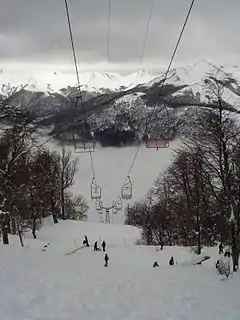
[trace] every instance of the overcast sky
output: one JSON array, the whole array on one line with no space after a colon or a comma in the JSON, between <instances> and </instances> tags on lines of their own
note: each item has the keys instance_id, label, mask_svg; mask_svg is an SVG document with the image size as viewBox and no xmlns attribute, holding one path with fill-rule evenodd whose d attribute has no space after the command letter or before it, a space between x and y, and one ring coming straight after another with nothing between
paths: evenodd
<instances>
[{"instance_id":1,"label":"overcast sky","mask_svg":"<svg viewBox=\"0 0 240 320\"><path fill-rule=\"evenodd\" d=\"M0 0L0 63L15 62L54 63L67 64L72 62L72 56L65 13L64 0ZM237 62L240 55L240 44L239 40L240 28L240 0L196 0L185 34L175 61L179 63L191 63L203 59L219 62ZM140 66L141 49L150 8L151 0L111 0L111 37L110 62L115 64ZM108 0L68 0L78 60L82 65L91 65L100 64L105 66L107 58L108 10ZM167 64L178 36L191 0L155 0L153 12L142 66L151 65L156 68L161 64Z\"/></svg>"}]
</instances>

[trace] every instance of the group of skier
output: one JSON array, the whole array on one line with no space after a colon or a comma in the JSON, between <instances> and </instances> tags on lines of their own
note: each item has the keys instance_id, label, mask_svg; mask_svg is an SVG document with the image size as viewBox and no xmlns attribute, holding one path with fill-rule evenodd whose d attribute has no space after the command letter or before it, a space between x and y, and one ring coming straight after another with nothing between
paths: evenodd
<instances>
[{"instance_id":1,"label":"group of skier","mask_svg":"<svg viewBox=\"0 0 240 320\"><path fill-rule=\"evenodd\" d=\"M169 265L172 266L174 265L174 259L172 256L169 261ZM157 261L155 261L153 265L153 268L159 267L159 265Z\"/></svg>"},{"instance_id":2,"label":"group of skier","mask_svg":"<svg viewBox=\"0 0 240 320\"><path fill-rule=\"evenodd\" d=\"M109 259L108 254L105 254L104 259L105 263L104 266L107 267L108 267L108 263ZM85 238L83 242L83 243L86 247L90 247L87 236L85 234ZM94 251L101 251L101 248L98 247L98 241L95 241L94 246ZM106 242L104 239L101 244L101 246L103 250L103 252L106 252Z\"/></svg>"}]
</instances>

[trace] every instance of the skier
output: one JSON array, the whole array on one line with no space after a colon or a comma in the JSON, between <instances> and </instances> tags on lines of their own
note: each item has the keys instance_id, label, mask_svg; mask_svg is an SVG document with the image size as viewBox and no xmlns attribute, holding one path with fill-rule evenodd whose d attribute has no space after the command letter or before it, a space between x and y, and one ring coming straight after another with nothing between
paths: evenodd
<instances>
[{"instance_id":1,"label":"skier","mask_svg":"<svg viewBox=\"0 0 240 320\"><path fill-rule=\"evenodd\" d=\"M159 265L157 261L155 261L153 265L153 268L158 267L159 267Z\"/></svg>"},{"instance_id":2,"label":"skier","mask_svg":"<svg viewBox=\"0 0 240 320\"><path fill-rule=\"evenodd\" d=\"M106 248L106 243L107 242L103 241L101 246L102 246L104 253L106 250L105 251Z\"/></svg>"},{"instance_id":3,"label":"skier","mask_svg":"<svg viewBox=\"0 0 240 320\"><path fill-rule=\"evenodd\" d=\"M105 254L104 261L105 259L105 263L104 267L108 267L108 264L109 258L107 254Z\"/></svg>"},{"instance_id":4,"label":"skier","mask_svg":"<svg viewBox=\"0 0 240 320\"><path fill-rule=\"evenodd\" d=\"M220 265L220 261L218 260L217 259L216 266L215 264L217 271L218 269L219 274L221 272L220 267L221 269Z\"/></svg>"},{"instance_id":5,"label":"skier","mask_svg":"<svg viewBox=\"0 0 240 320\"><path fill-rule=\"evenodd\" d=\"M97 241L95 241L94 246L94 251L98 251L98 245Z\"/></svg>"},{"instance_id":6,"label":"skier","mask_svg":"<svg viewBox=\"0 0 240 320\"><path fill-rule=\"evenodd\" d=\"M172 256L171 259L169 261L169 265L172 266L174 265L174 258Z\"/></svg>"},{"instance_id":7,"label":"skier","mask_svg":"<svg viewBox=\"0 0 240 320\"><path fill-rule=\"evenodd\" d=\"M89 244L87 236L85 234L85 240L83 242L84 245L86 245L86 247L89 247Z\"/></svg>"},{"instance_id":8,"label":"skier","mask_svg":"<svg viewBox=\"0 0 240 320\"><path fill-rule=\"evenodd\" d=\"M223 252L224 247L222 243L220 243L219 246L219 254L222 254Z\"/></svg>"}]
</instances>

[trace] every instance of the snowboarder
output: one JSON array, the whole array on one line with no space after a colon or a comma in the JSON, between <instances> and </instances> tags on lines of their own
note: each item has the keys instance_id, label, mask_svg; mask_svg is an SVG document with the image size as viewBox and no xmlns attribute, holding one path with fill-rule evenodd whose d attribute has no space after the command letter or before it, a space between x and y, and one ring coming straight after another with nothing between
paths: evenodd
<instances>
[{"instance_id":1,"label":"snowboarder","mask_svg":"<svg viewBox=\"0 0 240 320\"><path fill-rule=\"evenodd\" d=\"M219 254L222 254L223 252L224 247L222 243L220 243L219 246Z\"/></svg>"},{"instance_id":2,"label":"snowboarder","mask_svg":"<svg viewBox=\"0 0 240 320\"><path fill-rule=\"evenodd\" d=\"M107 242L103 241L101 246L102 246L104 253L106 250L105 251L106 248L106 243Z\"/></svg>"},{"instance_id":3,"label":"snowboarder","mask_svg":"<svg viewBox=\"0 0 240 320\"><path fill-rule=\"evenodd\" d=\"M95 241L94 246L94 251L98 251L98 245L97 241Z\"/></svg>"},{"instance_id":4,"label":"snowboarder","mask_svg":"<svg viewBox=\"0 0 240 320\"><path fill-rule=\"evenodd\" d=\"M109 258L107 254L105 254L104 261L105 259L105 263L104 267L108 267L108 264Z\"/></svg>"},{"instance_id":5,"label":"snowboarder","mask_svg":"<svg viewBox=\"0 0 240 320\"><path fill-rule=\"evenodd\" d=\"M87 236L85 234L85 241L84 239L83 244L87 247L89 247L89 244Z\"/></svg>"},{"instance_id":6,"label":"snowboarder","mask_svg":"<svg viewBox=\"0 0 240 320\"><path fill-rule=\"evenodd\" d=\"M169 265L172 266L174 265L174 258L172 256L169 261Z\"/></svg>"},{"instance_id":7,"label":"snowboarder","mask_svg":"<svg viewBox=\"0 0 240 320\"><path fill-rule=\"evenodd\" d=\"M153 268L158 267L159 267L159 265L157 261L155 261L153 265Z\"/></svg>"}]
</instances>

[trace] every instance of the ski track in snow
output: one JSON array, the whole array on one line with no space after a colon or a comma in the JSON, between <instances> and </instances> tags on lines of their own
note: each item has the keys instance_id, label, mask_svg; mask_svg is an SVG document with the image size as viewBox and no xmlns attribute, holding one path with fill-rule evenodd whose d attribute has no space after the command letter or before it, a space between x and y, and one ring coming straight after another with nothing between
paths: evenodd
<instances>
[{"instance_id":1,"label":"ski track in snow","mask_svg":"<svg viewBox=\"0 0 240 320\"><path fill-rule=\"evenodd\" d=\"M106 225L66 221L53 227L50 225L44 226L38 235L39 239L35 241L30 239L30 235L25 239L26 247L20 249L17 238L11 237L11 247L0 245L1 260L0 265L0 298L1 320L108 320L203 320L228 320L238 320L240 316L239 295L240 278L238 274L226 281L220 281L224 279L216 273L214 266L217 249L206 249L205 253L214 256L201 266L192 266L191 262L193 258L188 248L166 248L158 253L154 247L135 246L134 242L139 236L139 232L135 227ZM110 259L108 268L104 268L103 252L94 252L92 247L82 249L70 256L65 255L67 249L74 248L73 239L76 245L82 241L85 233L89 236L90 244L98 237L99 233L107 239L107 249ZM168 260L172 255L176 258L177 264L172 267L168 266ZM52 241L46 252L40 250L47 241ZM160 267L155 269L152 267L154 260L158 260ZM128 241L122 242L123 238L127 237Z\"/></svg>"}]
</instances>

